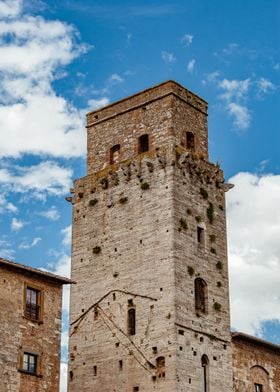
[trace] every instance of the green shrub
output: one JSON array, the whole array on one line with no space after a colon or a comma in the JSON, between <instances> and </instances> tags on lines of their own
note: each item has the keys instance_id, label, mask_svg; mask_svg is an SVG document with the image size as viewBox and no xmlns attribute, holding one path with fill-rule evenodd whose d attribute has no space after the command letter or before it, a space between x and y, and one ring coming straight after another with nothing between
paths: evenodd
<instances>
[{"instance_id":1,"label":"green shrub","mask_svg":"<svg viewBox=\"0 0 280 392\"><path fill-rule=\"evenodd\" d=\"M149 183L145 182L144 182L142 183L141 184L141 188L142 190L146 190L150 188L150 187Z\"/></svg>"},{"instance_id":2,"label":"green shrub","mask_svg":"<svg viewBox=\"0 0 280 392\"><path fill-rule=\"evenodd\" d=\"M94 255L95 254L99 254L101 251L101 247L100 246L96 246L92 249Z\"/></svg>"}]
</instances>

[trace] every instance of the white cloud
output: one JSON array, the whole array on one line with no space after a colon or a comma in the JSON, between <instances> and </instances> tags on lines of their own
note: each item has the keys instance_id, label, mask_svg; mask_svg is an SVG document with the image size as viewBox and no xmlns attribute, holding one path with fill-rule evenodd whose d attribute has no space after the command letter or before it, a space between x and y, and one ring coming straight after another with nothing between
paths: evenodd
<instances>
[{"instance_id":1,"label":"white cloud","mask_svg":"<svg viewBox=\"0 0 280 392\"><path fill-rule=\"evenodd\" d=\"M45 211L39 212L41 213L37 214L48 219L52 221L55 221L59 219L60 217L60 216L59 212L55 206L52 206L51 208Z\"/></svg>"},{"instance_id":2,"label":"white cloud","mask_svg":"<svg viewBox=\"0 0 280 392\"><path fill-rule=\"evenodd\" d=\"M17 16L18 16L21 11L22 7L22 1L18 0L3 0L1 1L0 2L0 19L5 18L13 18Z\"/></svg>"},{"instance_id":3,"label":"white cloud","mask_svg":"<svg viewBox=\"0 0 280 392\"><path fill-rule=\"evenodd\" d=\"M280 175L259 175L248 173L240 173L228 180L236 185L227 195L228 234L229 244L229 255L231 298L232 324L236 329L253 334L261 333L261 327L263 322L274 319L280 320L280 289L279 285L280 267L280 244L279 240L280 222L279 196L280 192Z\"/></svg>"},{"instance_id":4,"label":"white cloud","mask_svg":"<svg viewBox=\"0 0 280 392\"><path fill-rule=\"evenodd\" d=\"M0 134L0 156L17 157L25 153L38 154L45 154L64 157L80 156L85 153L85 135L82 114L65 99L56 95L52 87L53 80L64 75L61 71L61 67L65 66L86 50L85 46L76 44L76 33L73 27L59 21L49 21L39 16L22 15L13 19L5 19L0 22L0 127L6 131Z\"/></svg>"},{"instance_id":5,"label":"white cloud","mask_svg":"<svg viewBox=\"0 0 280 392\"><path fill-rule=\"evenodd\" d=\"M238 100L246 98L250 84L250 79L248 78L244 80L234 80L224 79L218 83L218 87L222 90L224 91L220 97L228 101L232 101L234 99Z\"/></svg>"},{"instance_id":6,"label":"white cloud","mask_svg":"<svg viewBox=\"0 0 280 392\"><path fill-rule=\"evenodd\" d=\"M18 218L13 218L11 222L11 230L13 231L17 231L21 229L24 225L24 222L17 219Z\"/></svg>"},{"instance_id":7,"label":"white cloud","mask_svg":"<svg viewBox=\"0 0 280 392\"><path fill-rule=\"evenodd\" d=\"M6 191L22 193L32 192L32 196L44 199L47 194L52 195L61 195L67 193L70 187L71 183L72 170L70 169L59 166L56 162L46 161L30 167L8 166L0 169L0 186Z\"/></svg>"},{"instance_id":8,"label":"white cloud","mask_svg":"<svg viewBox=\"0 0 280 392\"><path fill-rule=\"evenodd\" d=\"M7 201L4 195L0 195L0 213L5 213L9 212L13 213L17 213L18 210L16 206L12 203Z\"/></svg>"},{"instance_id":9,"label":"white cloud","mask_svg":"<svg viewBox=\"0 0 280 392\"><path fill-rule=\"evenodd\" d=\"M36 246L42 239L43 238L37 237L35 238L30 242L25 241L23 242L19 245L19 249L29 250L30 249Z\"/></svg>"},{"instance_id":10,"label":"white cloud","mask_svg":"<svg viewBox=\"0 0 280 392\"><path fill-rule=\"evenodd\" d=\"M60 367L60 392L67 392L67 378L68 368L67 363L61 362Z\"/></svg>"},{"instance_id":11,"label":"white cloud","mask_svg":"<svg viewBox=\"0 0 280 392\"><path fill-rule=\"evenodd\" d=\"M182 37L181 42L186 46L190 46L192 44L194 36L190 34L186 34Z\"/></svg>"},{"instance_id":12,"label":"white cloud","mask_svg":"<svg viewBox=\"0 0 280 392\"><path fill-rule=\"evenodd\" d=\"M256 83L257 85L257 90L258 94L262 95L273 91L277 88L269 79L261 77Z\"/></svg>"},{"instance_id":13,"label":"white cloud","mask_svg":"<svg viewBox=\"0 0 280 392\"><path fill-rule=\"evenodd\" d=\"M108 82L108 83L112 84L117 83L121 83L125 80L119 75L120 74L114 73L109 77Z\"/></svg>"},{"instance_id":14,"label":"white cloud","mask_svg":"<svg viewBox=\"0 0 280 392\"><path fill-rule=\"evenodd\" d=\"M236 128L241 130L246 129L250 126L251 118L250 112L246 106L232 102L228 104L228 111L230 115L234 118L233 122Z\"/></svg>"},{"instance_id":15,"label":"white cloud","mask_svg":"<svg viewBox=\"0 0 280 392\"><path fill-rule=\"evenodd\" d=\"M105 97L103 97L99 99L92 99L88 101L88 106L91 111L99 109L109 104L109 98Z\"/></svg>"},{"instance_id":16,"label":"white cloud","mask_svg":"<svg viewBox=\"0 0 280 392\"><path fill-rule=\"evenodd\" d=\"M62 244L67 247L69 247L71 243L72 227L72 225L69 225L69 226L61 230L61 232L63 236Z\"/></svg>"},{"instance_id":17,"label":"white cloud","mask_svg":"<svg viewBox=\"0 0 280 392\"><path fill-rule=\"evenodd\" d=\"M190 74L191 73L193 72L196 61L195 59L191 59L188 63L187 66L187 70Z\"/></svg>"},{"instance_id":18,"label":"white cloud","mask_svg":"<svg viewBox=\"0 0 280 392\"><path fill-rule=\"evenodd\" d=\"M162 51L161 54L162 59L167 63L172 63L176 61L176 58L174 54L166 51Z\"/></svg>"}]
</instances>

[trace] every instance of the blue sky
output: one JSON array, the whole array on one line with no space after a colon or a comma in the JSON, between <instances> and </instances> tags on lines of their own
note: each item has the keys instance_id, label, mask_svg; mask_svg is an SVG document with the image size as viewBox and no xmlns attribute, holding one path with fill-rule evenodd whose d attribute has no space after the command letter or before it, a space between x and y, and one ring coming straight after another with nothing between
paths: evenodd
<instances>
[{"instance_id":1,"label":"blue sky","mask_svg":"<svg viewBox=\"0 0 280 392\"><path fill-rule=\"evenodd\" d=\"M69 274L71 207L64 199L74 179L85 175L85 138L84 121L86 112L168 79L174 79L199 95L209 102L209 145L211 161L220 161L227 179L236 186L228 195L228 234L233 328L261 336L280 344L280 258L280 214L279 209L280 179L279 143L280 75L280 4L278 0L233 1L179 0L171 1L102 0L82 1L0 0L0 255L36 267L43 267L62 274Z\"/></svg>"}]
</instances>

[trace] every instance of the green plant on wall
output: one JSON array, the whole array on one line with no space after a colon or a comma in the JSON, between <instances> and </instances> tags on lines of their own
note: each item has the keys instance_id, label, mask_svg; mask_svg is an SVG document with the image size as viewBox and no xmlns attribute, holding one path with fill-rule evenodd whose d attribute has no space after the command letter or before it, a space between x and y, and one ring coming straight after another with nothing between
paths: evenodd
<instances>
[{"instance_id":1,"label":"green plant on wall","mask_svg":"<svg viewBox=\"0 0 280 392\"><path fill-rule=\"evenodd\" d=\"M149 183L145 182L144 182L142 183L141 184L141 188L142 190L146 190L150 188L150 187Z\"/></svg>"},{"instance_id":2,"label":"green plant on wall","mask_svg":"<svg viewBox=\"0 0 280 392\"><path fill-rule=\"evenodd\" d=\"M219 311L220 311L222 306L221 305L220 303L216 302L214 302L213 306L214 310Z\"/></svg>"},{"instance_id":3,"label":"green plant on wall","mask_svg":"<svg viewBox=\"0 0 280 392\"><path fill-rule=\"evenodd\" d=\"M122 197L119 199L119 203L121 204L125 204L128 200L128 198L126 197Z\"/></svg>"},{"instance_id":4,"label":"green plant on wall","mask_svg":"<svg viewBox=\"0 0 280 392\"><path fill-rule=\"evenodd\" d=\"M208 193L204 188L200 188L200 193L203 198L203 199L207 199L208 197Z\"/></svg>"},{"instance_id":5,"label":"green plant on wall","mask_svg":"<svg viewBox=\"0 0 280 392\"><path fill-rule=\"evenodd\" d=\"M189 227L188 226L186 220L183 218L181 218L180 221L180 227L185 230Z\"/></svg>"},{"instance_id":6,"label":"green plant on wall","mask_svg":"<svg viewBox=\"0 0 280 392\"><path fill-rule=\"evenodd\" d=\"M190 276L193 276L194 274L194 268L192 266L188 266L188 272Z\"/></svg>"}]
</instances>

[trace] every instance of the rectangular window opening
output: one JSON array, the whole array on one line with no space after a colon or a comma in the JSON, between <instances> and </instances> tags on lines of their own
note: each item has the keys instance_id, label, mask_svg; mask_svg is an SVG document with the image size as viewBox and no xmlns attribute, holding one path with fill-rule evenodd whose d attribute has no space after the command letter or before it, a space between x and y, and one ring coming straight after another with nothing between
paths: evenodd
<instances>
[{"instance_id":1,"label":"rectangular window opening","mask_svg":"<svg viewBox=\"0 0 280 392\"><path fill-rule=\"evenodd\" d=\"M37 364L38 360L37 359L37 355L26 352L23 353L22 369L27 372L31 374L37 374Z\"/></svg>"},{"instance_id":2,"label":"rectangular window opening","mask_svg":"<svg viewBox=\"0 0 280 392\"><path fill-rule=\"evenodd\" d=\"M42 296L41 295L41 291L28 286L27 285L25 292L25 317L26 317L32 320L36 320L39 321L41 317L41 300Z\"/></svg>"},{"instance_id":3,"label":"rectangular window opening","mask_svg":"<svg viewBox=\"0 0 280 392\"><path fill-rule=\"evenodd\" d=\"M202 227L198 226L197 227L197 242L200 244L205 245L205 231Z\"/></svg>"},{"instance_id":4,"label":"rectangular window opening","mask_svg":"<svg viewBox=\"0 0 280 392\"><path fill-rule=\"evenodd\" d=\"M261 384L255 383L254 386L254 392L263 392L263 385Z\"/></svg>"}]
</instances>

